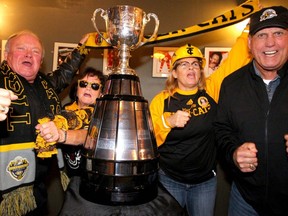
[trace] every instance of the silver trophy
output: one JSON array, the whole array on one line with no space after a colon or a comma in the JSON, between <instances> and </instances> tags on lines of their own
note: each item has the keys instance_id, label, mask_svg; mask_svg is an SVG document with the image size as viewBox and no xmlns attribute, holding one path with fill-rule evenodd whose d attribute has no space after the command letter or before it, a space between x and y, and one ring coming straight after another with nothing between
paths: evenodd
<instances>
[{"instance_id":1,"label":"silver trophy","mask_svg":"<svg viewBox=\"0 0 288 216\"><path fill-rule=\"evenodd\" d=\"M111 73L126 74L134 74L135 72L129 65L130 51L135 49L156 38L158 30L159 25L159 21L157 16L152 13L146 14L141 8L125 5L121 5L119 6L113 7L106 10L99 8L94 11L93 16L91 20L98 34L109 44L115 48L119 50L119 63L118 67L113 69ZM105 20L106 26L106 31L109 38L105 38L98 29L96 22L96 16L98 12L101 12L101 17ZM143 35L146 24L150 21L150 17L153 17L155 21L155 26L153 34L146 40Z\"/></svg>"},{"instance_id":2,"label":"silver trophy","mask_svg":"<svg viewBox=\"0 0 288 216\"><path fill-rule=\"evenodd\" d=\"M81 196L92 202L111 205L138 204L149 202L157 196L158 190L158 181L157 177L158 165L158 152L147 100L142 96L140 81L134 70L129 67L130 50L133 50L156 37L159 21L155 14L146 14L139 8L125 5L110 8L106 11L102 9L96 9L93 15L92 21L98 33L103 36L98 29L96 25L95 18L96 14L101 10L101 15L106 21L107 34L109 37L104 39L119 51L119 64L117 68L112 69L104 88L102 97L97 99L93 116L89 128L87 137L84 144L83 161L84 171L81 179L80 190ZM154 32L148 39L144 39L143 33L145 25L150 19L150 15L155 19L156 25Z\"/></svg>"}]
</instances>

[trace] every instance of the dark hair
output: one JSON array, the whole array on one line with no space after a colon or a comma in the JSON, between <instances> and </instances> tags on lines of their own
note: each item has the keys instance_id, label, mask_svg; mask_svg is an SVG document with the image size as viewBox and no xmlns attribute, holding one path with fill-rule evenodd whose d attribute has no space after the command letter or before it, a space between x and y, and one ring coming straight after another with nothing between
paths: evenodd
<instances>
[{"instance_id":1,"label":"dark hair","mask_svg":"<svg viewBox=\"0 0 288 216\"><path fill-rule=\"evenodd\" d=\"M79 74L75 82L71 85L71 89L69 95L70 99L73 101L77 100L76 96L77 94L78 80L80 80L87 76L90 77L98 77L99 81L100 79L101 87L101 92L104 87L106 79L106 76L101 71L94 69L96 68L91 67L87 67L83 72Z\"/></svg>"}]
</instances>

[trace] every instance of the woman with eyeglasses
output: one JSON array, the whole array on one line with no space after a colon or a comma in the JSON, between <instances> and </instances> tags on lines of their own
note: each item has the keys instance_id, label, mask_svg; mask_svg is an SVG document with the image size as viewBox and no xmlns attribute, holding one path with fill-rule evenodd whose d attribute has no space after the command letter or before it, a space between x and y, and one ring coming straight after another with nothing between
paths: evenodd
<instances>
[{"instance_id":1,"label":"woman with eyeglasses","mask_svg":"<svg viewBox=\"0 0 288 216\"><path fill-rule=\"evenodd\" d=\"M200 50L196 47L188 44L177 49L172 57L172 68L166 82L165 89L154 97L150 105L150 110L155 133L158 150L160 155L159 162L159 181L179 203L182 207L186 209L189 215L206 216L213 216L217 188L216 165L216 150L214 133L212 123L216 114L216 108L218 100L221 83L226 76L250 61L247 43L247 33L243 32L232 48L228 57L224 63L209 77L205 79L204 68L206 62Z\"/></svg>"}]
</instances>

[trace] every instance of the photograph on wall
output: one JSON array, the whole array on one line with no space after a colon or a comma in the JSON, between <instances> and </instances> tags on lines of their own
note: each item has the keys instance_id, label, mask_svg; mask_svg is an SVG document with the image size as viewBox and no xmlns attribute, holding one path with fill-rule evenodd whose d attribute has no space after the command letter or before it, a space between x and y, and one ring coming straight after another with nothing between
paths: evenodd
<instances>
[{"instance_id":1,"label":"photograph on wall","mask_svg":"<svg viewBox=\"0 0 288 216\"><path fill-rule=\"evenodd\" d=\"M112 71L112 69L117 67L119 63L118 50L119 49L104 49L103 58L103 72L106 76L107 75Z\"/></svg>"},{"instance_id":2,"label":"photograph on wall","mask_svg":"<svg viewBox=\"0 0 288 216\"><path fill-rule=\"evenodd\" d=\"M53 71L57 69L58 65L60 65L74 48L77 47L77 44L71 43L67 43L55 42L54 45L54 50L53 63L53 67L52 69Z\"/></svg>"},{"instance_id":3,"label":"photograph on wall","mask_svg":"<svg viewBox=\"0 0 288 216\"><path fill-rule=\"evenodd\" d=\"M168 76L171 65L171 63L172 57L174 53L178 48L179 47L154 47L153 52L153 72L152 76L155 77L166 77Z\"/></svg>"},{"instance_id":4,"label":"photograph on wall","mask_svg":"<svg viewBox=\"0 0 288 216\"><path fill-rule=\"evenodd\" d=\"M204 69L206 78L207 77L210 76L214 71L218 69L218 68L225 59L226 59L231 48L227 47L206 47L205 49L205 53L206 65Z\"/></svg>"}]
</instances>

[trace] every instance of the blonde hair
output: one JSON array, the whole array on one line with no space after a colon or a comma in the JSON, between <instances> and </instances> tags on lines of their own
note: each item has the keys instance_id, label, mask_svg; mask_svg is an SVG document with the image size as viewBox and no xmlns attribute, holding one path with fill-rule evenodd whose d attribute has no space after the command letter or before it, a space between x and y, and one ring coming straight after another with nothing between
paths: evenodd
<instances>
[{"instance_id":1,"label":"blonde hair","mask_svg":"<svg viewBox=\"0 0 288 216\"><path fill-rule=\"evenodd\" d=\"M165 85L165 91L167 91L171 97L174 93L176 88L178 87L178 83L177 79L173 77L172 71L177 69L178 65L179 59L174 64L166 80ZM200 78L198 84L198 88L199 90L203 90L206 89L206 80L204 72L204 69L201 63L200 70Z\"/></svg>"},{"instance_id":2,"label":"blonde hair","mask_svg":"<svg viewBox=\"0 0 288 216\"><path fill-rule=\"evenodd\" d=\"M43 44L38 35L37 35L31 31L29 30L22 30L24 31L20 31L15 33L10 36L9 37L7 40L5 47L5 52L9 52L10 50L10 48L11 40L21 36L24 35L29 35L35 37L39 42L41 46L42 50L42 59L43 59L45 54L45 50Z\"/></svg>"}]
</instances>

